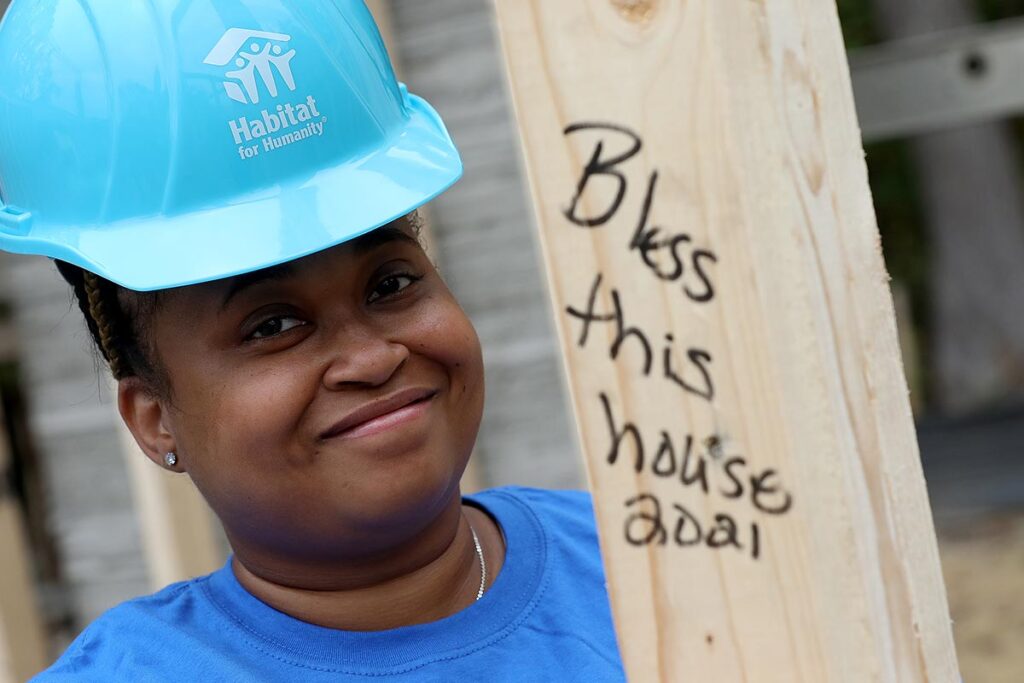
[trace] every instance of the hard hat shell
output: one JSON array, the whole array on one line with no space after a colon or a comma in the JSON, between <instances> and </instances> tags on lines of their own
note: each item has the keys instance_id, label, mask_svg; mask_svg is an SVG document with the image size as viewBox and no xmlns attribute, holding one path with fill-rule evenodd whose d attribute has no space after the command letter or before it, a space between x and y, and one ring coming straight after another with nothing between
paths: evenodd
<instances>
[{"instance_id":1,"label":"hard hat shell","mask_svg":"<svg viewBox=\"0 0 1024 683\"><path fill-rule=\"evenodd\" d=\"M156 290L202 282L260 269L325 249L397 219L441 193L462 176L461 160L440 118L427 102L409 93L396 79L372 16L360 0L14 0L0 28L0 250L49 256L68 261L133 290Z\"/></svg>"}]
</instances>

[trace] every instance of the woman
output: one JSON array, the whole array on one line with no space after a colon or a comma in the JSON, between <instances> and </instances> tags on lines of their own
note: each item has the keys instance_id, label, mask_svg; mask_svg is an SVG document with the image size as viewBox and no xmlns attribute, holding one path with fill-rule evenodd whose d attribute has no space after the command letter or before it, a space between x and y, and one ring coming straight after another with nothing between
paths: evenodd
<instances>
[{"instance_id":1,"label":"woman","mask_svg":"<svg viewBox=\"0 0 1024 683\"><path fill-rule=\"evenodd\" d=\"M190 476L224 525L234 555L222 570L116 607L90 626L40 680L343 680L385 676L401 680L622 680L589 499L582 494L504 488L463 500L458 485L476 437L485 390L477 335L420 246L415 210L458 180L462 163L433 109L397 84L371 17L359 0L206 0L111 3L100 0L15 0L0 30L0 99L0 248L52 257L74 290L98 347L118 381L118 409L142 449L158 466ZM246 91L229 79L240 54L290 54L288 80L268 66Z\"/></svg>"}]
</instances>

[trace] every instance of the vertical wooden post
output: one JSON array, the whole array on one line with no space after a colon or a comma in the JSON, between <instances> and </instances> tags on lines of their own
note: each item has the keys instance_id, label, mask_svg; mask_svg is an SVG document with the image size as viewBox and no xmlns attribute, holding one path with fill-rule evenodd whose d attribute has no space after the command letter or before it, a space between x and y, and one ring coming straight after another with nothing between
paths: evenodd
<instances>
[{"instance_id":1,"label":"vertical wooden post","mask_svg":"<svg viewBox=\"0 0 1024 683\"><path fill-rule=\"evenodd\" d=\"M0 567L0 683L23 681L42 670L46 665L46 644L43 626L36 602L22 517L17 504L0 483ZM3 422L3 414L0 410L0 482L7 471L10 457Z\"/></svg>"},{"instance_id":2,"label":"vertical wooden post","mask_svg":"<svg viewBox=\"0 0 1024 683\"><path fill-rule=\"evenodd\" d=\"M949 616L907 393L835 4L818 0L495 0L573 401L592 489L620 648L631 681L937 682L958 681Z\"/></svg>"}]
</instances>

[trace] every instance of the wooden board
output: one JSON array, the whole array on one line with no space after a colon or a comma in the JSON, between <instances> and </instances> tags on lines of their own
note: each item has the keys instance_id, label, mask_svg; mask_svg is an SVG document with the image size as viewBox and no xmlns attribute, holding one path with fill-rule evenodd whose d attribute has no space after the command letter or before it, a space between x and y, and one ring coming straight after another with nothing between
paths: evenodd
<instances>
[{"instance_id":1,"label":"wooden board","mask_svg":"<svg viewBox=\"0 0 1024 683\"><path fill-rule=\"evenodd\" d=\"M495 0L571 393L595 504L622 656L631 681L948 682L958 680L948 609L899 352L893 308L880 248L835 5L824 0Z\"/></svg>"},{"instance_id":2,"label":"wooden board","mask_svg":"<svg viewBox=\"0 0 1024 683\"><path fill-rule=\"evenodd\" d=\"M22 512L5 478L9 471L12 455L8 449L9 437L5 427L5 417L0 407L0 683L13 683L26 680L43 669L46 664L46 646L43 620L38 607L31 569L31 557L25 532Z\"/></svg>"}]
</instances>

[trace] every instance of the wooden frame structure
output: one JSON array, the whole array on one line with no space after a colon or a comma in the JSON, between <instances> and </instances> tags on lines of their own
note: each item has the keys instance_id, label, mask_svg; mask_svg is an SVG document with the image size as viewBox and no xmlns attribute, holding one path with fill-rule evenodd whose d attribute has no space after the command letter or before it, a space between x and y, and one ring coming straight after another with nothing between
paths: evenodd
<instances>
[{"instance_id":1,"label":"wooden frame structure","mask_svg":"<svg viewBox=\"0 0 1024 683\"><path fill-rule=\"evenodd\" d=\"M924 133L1016 115L1024 110L1024 19L1009 19L858 49L850 54L854 90L864 139L868 142Z\"/></svg>"}]
</instances>

